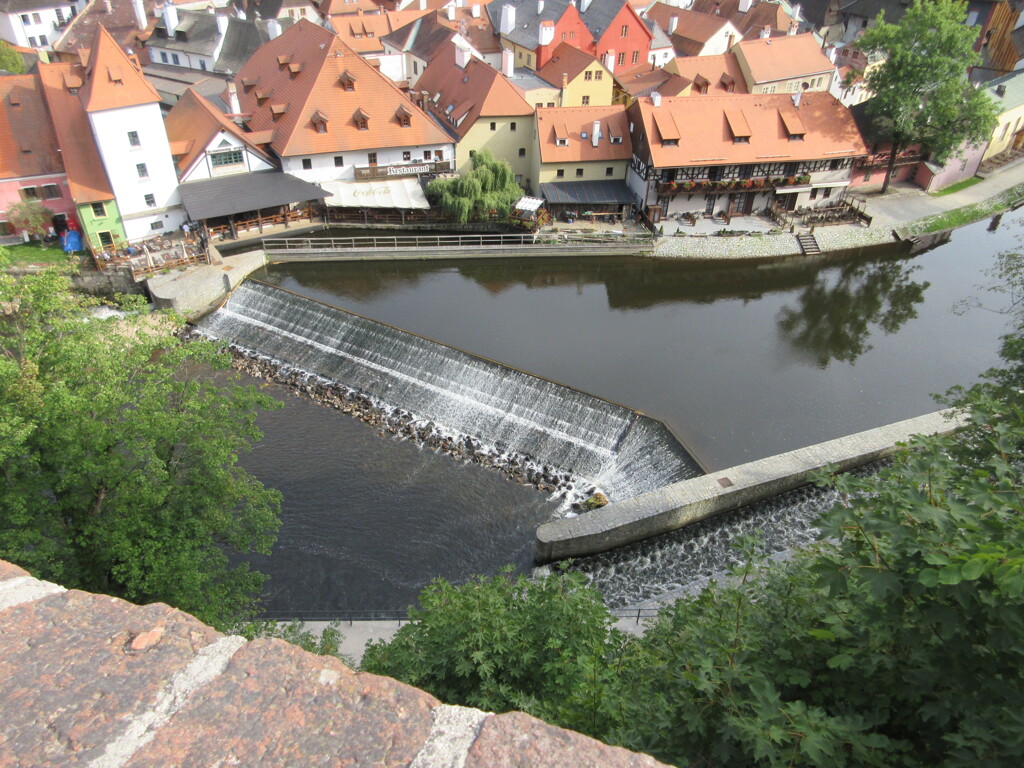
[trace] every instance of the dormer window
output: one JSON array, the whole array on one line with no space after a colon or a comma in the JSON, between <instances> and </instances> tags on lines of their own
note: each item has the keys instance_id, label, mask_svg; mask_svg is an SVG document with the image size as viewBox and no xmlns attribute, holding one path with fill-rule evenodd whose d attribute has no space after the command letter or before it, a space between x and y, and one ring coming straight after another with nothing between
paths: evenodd
<instances>
[{"instance_id":1,"label":"dormer window","mask_svg":"<svg viewBox=\"0 0 1024 768\"><path fill-rule=\"evenodd\" d=\"M328 119L326 115L319 110L316 110L311 117L311 121L316 132L320 134L324 134L327 133L327 127Z\"/></svg>"},{"instance_id":2,"label":"dormer window","mask_svg":"<svg viewBox=\"0 0 1024 768\"><path fill-rule=\"evenodd\" d=\"M556 138L556 145L558 146L567 147L568 145L568 139L566 138Z\"/></svg>"},{"instance_id":3,"label":"dormer window","mask_svg":"<svg viewBox=\"0 0 1024 768\"><path fill-rule=\"evenodd\" d=\"M707 94L709 89L710 83L706 78L699 74L694 78L693 85L699 94Z\"/></svg>"},{"instance_id":4,"label":"dormer window","mask_svg":"<svg viewBox=\"0 0 1024 768\"><path fill-rule=\"evenodd\" d=\"M619 136L612 136L610 139L610 143L614 145L621 144L622 144L623 140L623 137Z\"/></svg>"},{"instance_id":5,"label":"dormer window","mask_svg":"<svg viewBox=\"0 0 1024 768\"><path fill-rule=\"evenodd\" d=\"M302 71L303 66L301 62L291 62L288 66L289 75L292 80Z\"/></svg>"},{"instance_id":6,"label":"dormer window","mask_svg":"<svg viewBox=\"0 0 1024 768\"><path fill-rule=\"evenodd\" d=\"M263 105L270 97L272 94L272 90L265 90L257 89L255 92L258 107L259 106Z\"/></svg>"},{"instance_id":7,"label":"dormer window","mask_svg":"<svg viewBox=\"0 0 1024 768\"><path fill-rule=\"evenodd\" d=\"M411 127L411 113L404 105L400 105L396 111L396 117L400 126L405 127Z\"/></svg>"},{"instance_id":8,"label":"dormer window","mask_svg":"<svg viewBox=\"0 0 1024 768\"><path fill-rule=\"evenodd\" d=\"M353 114L353 120L358 130L368 130L368 124L369 116L365 111L360 108Z\"/></svg>"},{"instance_id":9,"label":"dormer window","mask_svg":"<svg viewBox=\"0 0 1024 768\"><path fill-rule=\"evenodd\" d=\"M275 104L270 107L271 112L272 116L275 121L277 120L286 113L288 108L287 104Z\"/></svg>"},{"instance_id":10,"label":"dormer window","mask_svg":"<svg viewBox=\"0 0 1024 768\"><path fill-rule=\"evenodd\" d=\"M286 55L281 55L277 57L277 62L279 66L279 69L284 69L288 65L290 61L290 57Z\"/></svg>"},{"instance_id":11,"label":"dormer window","mask_svg":"<svg viewBox=\"0 0 1024 768\"><path fill-rule=\"evenodd\" d=\"M339 85L343 91L355 91L355 77L347 70L339 76Z\"/></svg>"},{"instance_id":12,"label":"dormer window","mask_svg":"<svg viewBox=\"0 0 1024 768\"><path fill-rule=\"evenodd\" d=\"M244 89L248 90L254 87L258 83L259 77L246 77L241 80Z\"/></svg>"},{"instance_id":13,"label":"dormer window","mask_svg":"<svg viewBox=\"0 0 1024 768\"><path fill-rule=\"evenodd\" d=\"M664 139L662 143L664 147L665 146L676 147L680 144L678 139Z\"/></svg>"}]
</instances>

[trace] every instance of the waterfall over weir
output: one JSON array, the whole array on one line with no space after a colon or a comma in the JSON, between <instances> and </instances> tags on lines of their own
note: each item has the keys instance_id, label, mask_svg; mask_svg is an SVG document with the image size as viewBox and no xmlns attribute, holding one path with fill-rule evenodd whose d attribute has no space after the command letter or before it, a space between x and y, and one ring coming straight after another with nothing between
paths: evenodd
<instances>
[{"instance_id":1,"label":"waterfall over weir","mask_svg":"<svg viewBox=\"0 0 1024 768\"><path fill-rule=\"evenodd\" d=\"M697 464L663 424L636 411L365 318L254 280L245 280L222 307L200 322L199 331L207 335L364 393L375 400L411 411L418 419L432 421L449 433L468 435L502 451L528 455L538 463L572 475L579 484L599 486L612 500L622 500L702 473Z\"/></svg>"}]
</instances>

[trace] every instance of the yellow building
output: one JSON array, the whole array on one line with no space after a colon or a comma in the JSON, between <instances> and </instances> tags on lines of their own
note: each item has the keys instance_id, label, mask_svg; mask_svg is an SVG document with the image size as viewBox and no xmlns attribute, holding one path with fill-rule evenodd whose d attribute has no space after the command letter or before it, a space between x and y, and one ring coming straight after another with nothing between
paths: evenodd
<instances>
[{"instance_id":1,"label":"yellow building","mask_svg":"<svg viewBox=\"0 0 1024 768\"><path fill-rule=\"evenodd\" d=\"M607 106L548 108L537 110L537 141L531 178L536 180L535 191L548 201L548 208L557 215L575 211L582 215L584 211L620 213L634 201L625 181L632 151L625 106L621 105Z\"/></svg>"},{"instance_id":2,"label":"yellow building","mask_svg":"<svg viewBox=\"0 0 1024 768\"><path fill-rule=\"evenodd\" d=\"M1000 114L988 146L982 158L982 162L992 157L1024 147L1024 71L1016 71L991 81L985 85L986 92L998 106Z\"/></svg>"},{"instance_id":3,"label":"yellow building","mask_svg":"<svg viewBox=\"0 0 1024 768\"><path fill-rule=\"evenodd\" d=\"M565 107L586 106L607 106L612 104L615 79L605 66L595 57L562 42L554 51L549 62L537 72L538 76L560 90L561 94L559 106Z\"/></svg>"},{"instance_id":4,"label":"yellow building","mask_svg":"<svg viewBox=\"0 0 1024 768\"><path fill-rule=\"evenodd\" d=\"M463 174L471 169L472 156L478 151L487 149L496 159L509 161L518 183L528 188L532 180L530 176L533 161L534 109L524 98L520 90L511 84L500 72L450 43L428 66L417 83L418 102L456 141L456 170Z\"/></svg>"}]
</instances>

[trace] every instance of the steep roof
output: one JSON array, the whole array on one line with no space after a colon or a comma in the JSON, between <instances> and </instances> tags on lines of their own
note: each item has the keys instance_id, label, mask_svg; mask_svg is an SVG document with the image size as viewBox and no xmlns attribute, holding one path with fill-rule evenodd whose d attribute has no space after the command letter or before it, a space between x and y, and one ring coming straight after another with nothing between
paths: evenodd
<instances>
[{"instance_id":1,"label":"steep roof","mask_svg":"<svg viewBox=\"0 0 1024 768\"><path fill-rule=\"evenodd\" d=\"M305 155L352 150L425 145L448 142L449 138L389 80L330 31L302 19L280 36L262 46L242 68L236 78L242 111L253 114L248 127L253 131L274 130L273 149L281 156ZM319 133L311 118L319 111L327 130ZM358 112L368 119L368 130L359 130L355 120ZM404 127L399 117L400 109L409 111L409 125ZM348 91L343 81L353 86Z\"/></svg>"},{"instance_id":2,"label":"steep roof","mask_svg":"<svg viewBox=\"0 0 1024 768\"><path fill-rule=\"evenodd\" d=\"M734 53L693 57L677 57L672 63L672 67L680 77L695 83L705 79L708 83L708 95L718 93L728 92L726 83L733 82L733 93L742 94L748 93L745 78ZM699 88L694 90L692 95L699 95Z\"/></svg>"},{"instance_id":3,"label":"steep roof","mask_svg":"<svg viewBox=\"0 0 1024 768\"><path fill-rule=\"evenodd\" d=\"M582 20L597 41L608 29L624 6L632 8L628 0L592 0L585 10L580 15ZM647 27L643 26L643 31L648 32Z\"/></svg>"},{"instance_id":4,"label":"steep roof","mask_svg":"<svg viewBox=\"0 0 1024 768\"><path fill-rule=\"evenodd\" d=\"M39 74L45 98L67 175L72 199L78 204L113 200L114 196L95 142L87 114L80 99L82 82L85 75L84 68L80 65L68 63L39 63Z\"/></svg>"},{"instance_id":5,"label":"steep roof","mask_svg":"<svg viewBox=\"0 0 1024 768\"><path fill-rule=\"evenodd\" d=\"M1019 70L989 81L984 84L985 91L997 106L1001 113L1024 104L1024 70Z\"/></svg>"},{"instance_id":6,"label":"steep roof","mask_svg":"<svg viewBox=\"0 0 1024 768\"><path fill-rule=\"evenodd\" d=\"M697 51L701 47L726 24L730 23L729 19L716 15L711 15L681 8L664 2L657 2L644 13L646 19L655 21L659 27L667 32L670 27L670 21L674 16L677 20L677 26L672 36L699 44ZM679 51L685 55L698 55L685 51ZM677 50L680 45L677 41Z\"/></svg>"},{"instance_id":7,"label":"steep roof","mask_svg":"<svg viewBox=\"0 0 1024 768\"><path fill-rule=\"evenodd\" d=\"M462 138L479 118L532 115L534 110L525 100L520 91L499 72L478 59L471 58L464 70L455 65L455 45L451 42L425 69L417 84L417 90L427 92L427 111L452 134Z\"/></svg>"},{"instance_id":8,"label":"steep roof","mask_svg":"<svg viewBox=\"0 0 1024 768\"><path fill-rule=\"evenodd\" d=\"M656 68L650 64L646 64L618 73L615 76L620 86L634 98L649 95L653 92L657 92L664 96L675 96L685 91L692 81L661 68Z\"/></svg>"},{"instance_id":9,"label":"steep roof","mask_svg":"<svg viewBox=\"0 0 1024 768\"><path fill-rule=\"evenodd\" d=\"M127 55L109 32L101 24L95 36L85 71L85 81L81 93L81 100L87 112L91 112L160 102L159 94L143 75L137 59Z\"/></svg>"},{"instance_id":10,"label":"steep roof","mask_svg":"<svg viewBox=\"0 0 1024 768\"><path fill-rule=\"evenodd\" d=\"M217 72L235 74L259 47L270 40L268 28L269 20L254 20L229 17L220 52L213 68ZM286 30L295 23L293 19L286 18L276 20L282 30Z\"/></svg>"},{"instance_id":11,"label":"steep roof","mask_svg":"<svg viewBox=\"0 0 1024 768\"><path fill-rule=\"evenodd\" d=\"M190 168L197 158L201 156L215 136L222 132L229 134L244 144L252 151L274 166L273 160L261 149L252 142L251 135L244 132L234 123L193 89L189 88L167 115L164 122L169 143L188 148L181 155L176 154L176 165L179 177Z\"/></svg>"},{"instance_id":12,"label":"steep roof","mask_svg":"<svg viewBox=\"0 0 1024 768\"><path fill-rule=\"evenodd\" d=\"M465 6L455 8L455 20L449 20L445 12L437 12L437 18L439 23L459 32L474 48L482 54L491 53L499 53L501 49L500 39L493 28L488 14L481 11L479 16L473 16L473 6L484 4L468 2Z\"/></svg>"},{"instance_id":13,"label":"steep roof","mask_svg":"<svg viewBox=\"0 0 1024 768\"><path fill-rule=\"evenodd\" d=\"M700 13L722 17L731 21L743 35L745 39L756 39L764 26L779 30L788 30L790 19L786 12L787 7L784 3L767 0L756 0L746 12L739 11L740 0L695 0L690 10Z\"/></svg>"},{"instance_id":14,"label":"steep roof","mask_svg":"<svg viewBox=\"0 0 1024 768\"><path fill-rule=\"evenodd\" d=\"M385 36L382 41L402 52L408 52L420 59L429 61L449 42L456 33L450 28L440 23L436 13L429 13Z\"/></svg>"},{"instance_id":15,"label":"steep roof","mask_svg":"<svg viewBox=\"0 0 1024 768\"><path fill-rule=\"evenodd\" d=\"M502 37L528 50L535 50L539 44L539 28L542 21L557 22L574 0L545 0L543 11L537 12L538 3L534 0L495 0L485 7L493 27ZM508 34L501 34L502 7L509 4L516 9L516 24ZM594 0L594 2L609 2L613 0Z\"/></svg>"},{"instance_id":16,"label":"steep roof","mask_svg":"<svg viewBox=\"0 0 1024 768\"><path fill-rule=\"evenodd\" d=\"M561 87L563 74L567 75L569 83L573 81L586 69L599 61L596 57L584 52L563 41L555 48L549 62L536 72L541 78L556 87Z\"/></svg>"},{"instance_id":17,"label":"steep roof","mask_svg":"<svg viewBox=\"0 0 1024 768\"><path fill-rule=\"evenodd\" d=\"M69 24L62 35L53 45L55 51L68 55L76 55L83 50L90 49L100 26L104 27L123 48L137 48L139 37L145 33L138 28L131 0L110 0L110 13L106 11L107 5L101 0L95 0L85 5ZM158 0L143 0L143 5L149 19L155 19Z\"/></svg>"},{"instance_id":18,"label":"steep roof","mask_svg":"<svg viewBox=\"0 0 1024 768\"><path fill-rule=\"evenodd\" d=\"M762 83L833 71L834 65L823 52L814 35L810 33L761 39L741 41L736 47L737 52L744 56L755 83Z\"/></svg>"},{"instance_id":19,"label":"steep roof","mask_svg":"<svg viewBox=\"0 0 1024 768\"><path fill-rule=\"evenodd\" d=\"M799 108L794 108L792 97L785 94L755 94L720 96L662 98L660 107L654 107L650 98L645 97L637 102L654 166L661 168L741 163L784 162L867 155L867 149L849 110L828 93L810 92L802 94ZM730 125L730 117L734 127L739 124L749 128L749 141L737 143ZM802 123L805 131L803 140L791 140L789 127ZM677 140L677 146L665 145L664 139Z\"/></svg>"},{"instance_id":20,"label":"steep roof","mask_svg":"<svg viewBox=\"0 0 1024 768\"><path fill-rule=\"evenodd\" d=\"M613 161L628 160L632 155L632 147L625 105L602 106L546 108L537 109L537 134L541 161L545 163ZM595 147L593 140L593 125L595 121L600 123L600 135ZM559 138L567 141L564 146L558 144ZM612 143L613 138L621 143Z\"/></svg>"},{"instance_id":21,"label":"steep roof","mask_svg":"<svg viewBox=\"0 0 1024 768\"><path fill-rule=\"evenodd\" d=\"M346 45L362 55L383 53L383 39L396 29L395 24L406 20L409 16L394 18L392 14L355 14L347 13L330 17L331 26ZM431 11L416 11L415 14L425 16Z\"/></svg>"},{"instance_id":22,"label":"steep roof","mask_svg":"<svg viewBox=\"0 0 1024 768\"><path fill-rule=\"evenodd\" d=\"M216 16L210 13L182 9L178 11L178 24L172 31L167 28L165 17L160 16L146 44L170 50L184 51L198 55L211 56L215 53L220 35ZM182 35L180 39L175 33L180 31Z\"/></svg>"},{"instance_id":23,"label":"steep roof","mask_svg":"<svg viewBox=\"0 0 1024 768\"><path fill-rule=\"evenodd\" d=\"M46 108L42 87L37 75L0 76L0 178L5 179L63 173L64 169L51 120Z\"/></svg>"}]
</instances>

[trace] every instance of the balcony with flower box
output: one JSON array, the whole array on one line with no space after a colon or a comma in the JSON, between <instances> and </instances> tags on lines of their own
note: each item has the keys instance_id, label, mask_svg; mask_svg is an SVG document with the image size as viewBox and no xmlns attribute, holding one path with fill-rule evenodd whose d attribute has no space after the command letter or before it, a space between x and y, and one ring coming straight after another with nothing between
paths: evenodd
<instances>
[{"instance_id":1,"label":"balcony with flower box","mask_svg":"<svg viewBox=\"0 0 1024 768\"><path fill-rule=\"evenodd\" d=\"M657 194L672 196L682 194L718 194L732 192L757 192L786 187L792 187L810 183L810 176L806 174L802 175L747 179L706 180L694 181L686 180L662 182L657 185Z\"/></svg>"}]
</instances>

